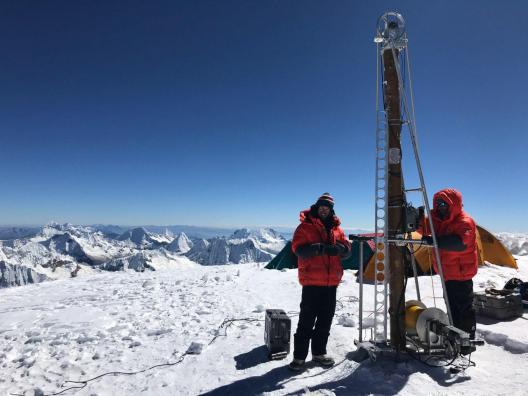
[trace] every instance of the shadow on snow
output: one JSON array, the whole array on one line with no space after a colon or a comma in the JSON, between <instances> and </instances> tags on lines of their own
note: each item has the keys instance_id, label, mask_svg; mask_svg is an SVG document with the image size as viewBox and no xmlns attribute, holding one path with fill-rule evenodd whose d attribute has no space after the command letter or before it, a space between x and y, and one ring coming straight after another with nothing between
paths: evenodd
<instances>
[{"instance_id":1,"label":"shadow on snow","mask_svg":"<svg viewBox=\"0 0 528 396\"><path fill-rule=\"evenodd\" d=\"M306 371L300 374L295 374L288 370L287 365L275 368L262 375L244 378L234 382L217 388L202 394L203 396L246 395L256 395L268 392L284 390L284 386L292 381L299 382L298 390L283 394L294 395L305 394L307 386L302 384L303 380L321 375L328 376L332 370L339 379L308 387L310 391L323 390L330 390L338 395L389 394L395 394L401 391L407 383L410 376L416 373L422 373L427 375L440 386L445 387L472 379L467 375L452 375L447 367L429 367L415 360L408 358L396 361L385 358L379 358L375 363L368 360L358 363L351 360L353 355L351 352L346 358L328 370L320 369L312 374L311 369L317 367L308 362ZM266 348L258 347L249 352L236 356L235 360L237 369L247 369L268 361L266 357Z\"/></svg>"}]
</instances>

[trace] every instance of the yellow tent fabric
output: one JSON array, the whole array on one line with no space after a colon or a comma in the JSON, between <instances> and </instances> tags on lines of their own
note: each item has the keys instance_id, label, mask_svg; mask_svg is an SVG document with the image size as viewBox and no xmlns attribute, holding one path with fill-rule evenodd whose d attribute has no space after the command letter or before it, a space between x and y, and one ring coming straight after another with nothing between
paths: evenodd
<instances>
[{"instance_id":1,"label":"yellow tent fabric","mask_svg":"<svg viewBox=\"0 0 528 396\"><path fill-rule=\"evenodd\" d=\"M477 240L478 262L480 266L486 262L493 264L517 269L518 268L515 260L507 248L492 234L481 226L477 225ZM422 273L430 273L432 264L432 248L424 246L420 246L415 248L414 256L417 264ZM374 281L374 275L375 255L373 255L367 264L364 271L364 280L369 281ZM421 235L417 232L412 234L413 239L421 239Z\"/></svg>"},{"instance_id":2,"label":"yellow tent fabric","mask_svg":"<svg viewBox=\"0 0 528 396\"><path fill-rule=\"evenodd\" d=\"M493 235L488 231L482 227L477 225L477 229L480 239L482 250L482 261L478 263L481 264L485 261L494 264L518 269L516 262L512 255L506 247Z\"/></svg>"}]
</instances>

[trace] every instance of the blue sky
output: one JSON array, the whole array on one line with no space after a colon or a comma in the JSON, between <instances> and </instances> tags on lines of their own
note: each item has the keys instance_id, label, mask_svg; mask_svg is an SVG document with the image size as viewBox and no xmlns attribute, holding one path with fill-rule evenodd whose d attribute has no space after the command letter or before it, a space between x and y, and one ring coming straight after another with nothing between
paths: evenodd
<instances>
[{"instance_id":1,"label":"blue sky","mask_svg":"<svg viewBox=\"0 0 528 396\"><path fill-rule=\"evenodd\" d=\"M527 1L399 1L186 1L93 1L3 2L0 6L0 179L2 183L0 224L40 224L52 220L75 223L150 224L181 224L218 226L297 225L299 212L327 190L335 197L336 211L346 227L374 228L375 45L373 41L377 16L388 10L399 10L406 20L414 82L417 125L426 184L430 195L440 188L455 187L463 193L466 211L480 224L494 231L528 231L527 147L528 141L526 100L528 51L526 44ZM407 187L413 187L414 177L408 176ZM413 163L403 163L410 175Z\"/></svg>"}]
</instances>

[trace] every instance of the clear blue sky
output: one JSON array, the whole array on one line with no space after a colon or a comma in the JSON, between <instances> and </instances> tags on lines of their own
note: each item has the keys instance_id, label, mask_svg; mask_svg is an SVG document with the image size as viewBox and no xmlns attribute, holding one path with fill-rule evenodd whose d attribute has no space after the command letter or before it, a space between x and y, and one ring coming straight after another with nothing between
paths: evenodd
<instances>
[{"instance_id":1,"label":"clear blue sky","mask_svg":"<svg viewBox=\"0 0 528 396\"><path fill-rule=\"evenodd\" d=\"M378 16L389 9L401 12L406 19L415 90L416 116L426 183L430 194L443 187L455 187L463 193L466 209L480 224L494 231L528 231L528 147L527 72L528 59L527 30L528 1L282 1L104 1L4 1L0 6L0 192L1 224L40 224L52 220L75 223L150 224L183 224L216 226L297 225L299 211L309 206L322 192L329 191L336 199L336 211L346 227L373 228L375 101L375 25Z\"/></svg>"}]
</instances>

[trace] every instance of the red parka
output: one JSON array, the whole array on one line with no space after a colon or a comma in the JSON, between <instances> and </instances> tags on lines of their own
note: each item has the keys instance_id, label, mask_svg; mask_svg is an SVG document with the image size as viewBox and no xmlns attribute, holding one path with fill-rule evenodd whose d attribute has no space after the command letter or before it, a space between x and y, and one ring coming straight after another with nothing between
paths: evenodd
<instances>
[{"instance_id":1,"label":"red parka","mask_svg":"<svg viewBox=\"0 0 528 396\"><path fill-rule=\"evenodd\" d=\"M452 280L456 280L463 281L472 279L477 272L478 266L478 261L476 237L476 225L472 218L462 210L462 197L461 193L453 189L445 189L436 193L433 198L434 208L431 212L435 232L437 237L454 234L458 235L466 247L464 251L450 251L443 249L439 249L439 253L444 277L445 281ZM437 199L443 199L449 206L448 218L442 220L438 215L436 205ZM426 218L418 231L424 235L431 235L429 223ZM433 265L438 274L438 269L436 261L436 256L432 253Z\"/></svg>"},{"instance_id":2,"label":"red parka","mask_svg":"<svg viewBox=\"0 0 528 396\"><path fill-rule=\"evenodd\" d=\"M333 225L328 233L321 220L317 217L310 215L310 209L300 212L300 219L301 223L296 229L293 236L292 247L294 254L298 247L306 244L321 243L334 245L338 241L345 245L349 251L351 246L340 226L340 221L337 216L333 216ZM300 257L298 259L298 273L299 281L302 286L336 286L340 283L343 273L340 256L319 255L304 259Z\"/></svg>"}]
</instances>

